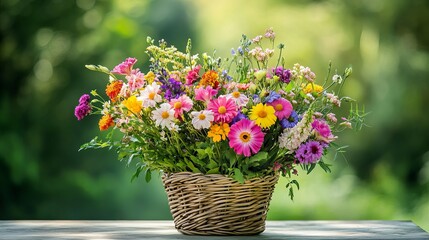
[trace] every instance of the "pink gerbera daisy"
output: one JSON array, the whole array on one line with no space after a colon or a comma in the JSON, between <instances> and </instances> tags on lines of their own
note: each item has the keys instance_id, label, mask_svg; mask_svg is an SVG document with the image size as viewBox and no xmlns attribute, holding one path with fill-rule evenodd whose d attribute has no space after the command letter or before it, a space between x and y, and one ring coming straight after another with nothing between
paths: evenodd
<instances>
[{"instance_id":1,"label":"pink gerbera daisy","mask_svg":"<svg viewBox=\"0 0 429 240\"><path fill-rule=\"evenodd\" d=\"M228 135L229 141L229 146L234 149L235 153L248 157L259 152L262 146L264 139L264 134L259 126L252 121L247 119L242 119L231 126L230 131Z\"/></svg>"},{"instance_id":2,"label":"pink gerbera daisy","mask_svg":"<svg viewBox=\"0 0 429 240\"><path fill-rule=\"evenodd\" d=\"M190 111L193 105L193 103L191 99L186 95L181 95L179 98L175 99L171 99L170 104L170 105L174 110L174 116L175 118L179 118L183 113L185 110L186 112Z\"/></svg>"},{"instance_id":3,"label":"pink gerbera daisy","mask_svg":"<svg viewBox=\"0 0 429 240\"><path fill-rule=\"evenodd\" d=\"M281 120L285 118L287 118L291 115L293 108L292 104L287 100L283 98L278 98L280 99L275 100L270 103L268 103L266 104L272 106L275 110L275 114L278 119Z\"/></svg>"},{"instance_id":4,"label":"pink gerbera daisy","mask_svg":"<svg viewBox=\"0 0 429 240\"><path fill-rule=\"evenodd\" d=\"M217 98L219 99L214 99L209 102L207 108L207 109L212 111L214 114L214 121L216 122L220 122L227 123L231 122L233 118L237 115L237 107L234 100L230 98L222 97Z\"/></svg>"}]
</instances>

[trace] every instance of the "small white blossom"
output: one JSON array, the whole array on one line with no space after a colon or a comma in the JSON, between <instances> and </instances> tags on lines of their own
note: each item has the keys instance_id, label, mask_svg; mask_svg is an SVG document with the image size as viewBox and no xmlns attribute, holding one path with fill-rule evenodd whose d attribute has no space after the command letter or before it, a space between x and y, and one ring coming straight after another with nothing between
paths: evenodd
<instances>
[{"instance_id":1,"label":"small white blossom","mask_svg":"<svg viewBox=\"0 0 429 240\"><path fill-rule=\"evenodd\" d=\"M302 120L297 123L297 125L292 128L286 128L283 132L279 137L279 144L280 148L285 148L291 151L293 151L297 149L301 144L307 140L311 133L312 128L311 124L313 117L311 112L306 112L303 117Z\"/></svg>"},{"instance_id":2,"label":"small white blossom","mask_svg":"<svg viewBox=\"0 0 429 240\"><path fill-rule=\"evenodd\" d=\"M332 77L332 81L336 83L341 84L343 80L341 76L341 75L336 74Z\"/></svg>"},{"instance_id":3,"label":"small white blossom","mask_svg":"<svg viewBox=\"0 0 429 240\"><path fill-rule=\"evenodd\" d=\"M175 132L179 132L180 131L180 127L176 124L175 123L171 123L169 127L168 128L170 131Z\"/></svg>"}]
</instances>

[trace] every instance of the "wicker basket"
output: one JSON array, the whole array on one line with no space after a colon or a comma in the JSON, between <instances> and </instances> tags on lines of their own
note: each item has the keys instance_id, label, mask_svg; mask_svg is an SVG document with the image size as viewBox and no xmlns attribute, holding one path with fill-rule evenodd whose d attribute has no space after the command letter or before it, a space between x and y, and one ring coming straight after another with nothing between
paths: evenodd
<instances>
[{"instance_id":1,"label":"wicker basket","mask_svg":"<svg viewBox=\"0 0 429 240\"><path fill-rule=\"evenodd\" d=\"M182 233L190 235L253 235L261 233L265 230L265 221L271 196L278 179L278 175L252 179L241 184L233 179L222 175L214 174L208 175L186 172L179 173L164 174L162 178L169 202L170 208L174 221L176 229Z\"/></svg>"}]
</instances>

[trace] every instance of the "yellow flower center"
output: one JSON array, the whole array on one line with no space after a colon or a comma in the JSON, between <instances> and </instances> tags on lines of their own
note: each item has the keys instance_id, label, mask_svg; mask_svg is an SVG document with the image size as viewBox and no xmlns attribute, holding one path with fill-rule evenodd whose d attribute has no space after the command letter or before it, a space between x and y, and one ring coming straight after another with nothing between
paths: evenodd
<instances>
[{"instance_id":1,"label":"yellow flower center","mask_svg":"<svg viewBox=\"0 0 429 240\"><path fill-rule=\"evenodd\" d=\"M156 93L153 92L149 93L148 97L150 100L154 100L155 96L155 94Z\"/></svg>"},{"instance_id":2,"label":"yellow flower center","mask_svg":"<svg viewBox=\"0 0 429 240\"><path fill-rule=\"evenodd\" d=\"M218 113L222 114L226 113L226 109L225 106L220 106L218 109Z\"/></svg>"},{"instance_id":3,"label":"yellow flower center","mask_svg":"<svg viewBox=\"0 0 429 240\"><path fill-rule=\"evenodd\" d=\"M182 107L182 103L180 102L175 102L174 105L175 110L176 109L180 109Z\"/></svg>"},{"instance_id":4,"label":"yellow flower center","mask_svg":"<svg viewBox=\"0 0 429 240\"><path fill-rule=\"evenodd\" d=\"M236 91L232 93L232 96L235 98L239 98L240 97L240 93Z\"/></svg>"},{"instance_id":5,"label":"yellow flower center","mask_svg":"<svg viewBox=\"0 0 429 240\"><path fill-rule=\"evenodd\" d=\"M283 105L282 104L279 104L275 105L275 110L278 111L282 111L283 109Z\"/></svg>"},{"instance_id":6,"label":"yellow flower center","mask_svg":"<svg viewBox=\"0 0 429 240\"><path fill-rule=\"evenodd\" d=\"M206 118L207 117L203 114L201 114L197 117L201 120L205 120Z\"/></svg>"},{"instance_id":7,"label":"yellow flower center","mask_svg":"<svg viewBox=\"0 0 429 240\"><path fill-rule=\"evenodd\" d=\"M247 142L251 140L251 138L250 133L246 132L242 132L239 137L241 138L239 139L243 142Z\"/></svg>"},{"instance_id":8,"label":"yellow flower center","mask_svg":"<svg viewBox=\"0 0 429 240\"><path fill-rule=\"evenodd\" d=\"M265 118L267 116L267 112L264 110L262 110L258 112L258 117L261 118Z\"/></svg>"},{"instance_id":9,"label":"yellow flower center","mask_svg":"<svg viewBox=\"0 0 429 240\"><path fill-rule=\"evenodd\" d=\"M167 119L169 117L169 113L167 111L163 111L165 112L162 112L161 116L163 119Z\"/></svg>"}]
</instances>

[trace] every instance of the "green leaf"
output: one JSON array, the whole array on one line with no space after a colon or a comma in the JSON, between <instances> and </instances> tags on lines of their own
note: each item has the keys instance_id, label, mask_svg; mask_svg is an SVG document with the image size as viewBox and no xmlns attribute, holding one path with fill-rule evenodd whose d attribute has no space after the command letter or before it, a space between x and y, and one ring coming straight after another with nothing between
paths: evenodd
<instances>
[{"instance_id":1,"label":"green leaf","mask_svg":"<svg viewBox=\"0 0 429 240\"><path fill-rule=\"evenodd\" d=\"M210 170L211 169L218 167L218 163L211 159L210 160L209 164L207 164L207 166Z\"/></svg>"},{"instance_id":2,"label":"green leaf","mask_svg":"<svg viewBox=\"0 0 429 240\"><path fill-rule=\"evenodd\" d=\"M107 142L102 141L104 140L99 140L98 137L95 137L89 142L82 145L81 146L79 149L79 151L89 149L98 149L105 148L111 146L111 143L107 141Z\"/></svg>"},{"instance_id":3,"label":"green leaf","mask_svg":"<svg viewBox=\"0 0 429 240\"><path fill-rule=\"evenodd\" d=\"M332 165L328 164L327 164L322 161L321 162L320 160L319 165L325 172L330 173L331 171L330 166Z\"/></svg>"},{"instance_id":4,"label":"green leaf","mask_svg":"<svg viewBox=\"0 0 429 240\"><path fill-rule=\"evenodd\" d=\"M193 161L185 160L186 165L187 163L187 167L189 167L192 171L194 173L201 173L201 171L197 168L196 168L192 162Z\"/></svg>"},{"instance_id":5,"label":"green leaf","mask_svg":"<svg viewBox=\"0 0 429 240\"><path fill-rule=\"evenodd\" d=\"M313 171L316 166L315 162L314 164L313 162L307 170L307 174L309 174Z\"/></svg>"},{"instance_id":6,"label":"green leaf","mask_svg":"<svg viewBox=\"0 0 429 240\"><path fill-rule=\"evenodd\" d=\"M151 171L148 169L146 169L145 175L145 179L147 183L150 182L151 178Z\"/></svg>"},{"instance_id":7,"label":"green leaf","mask_svg":"<svg viewBox=\"0 0 429 240\"><path fill-rule=\"evenodd\" d=\"M293 81L289 82L285 89L285 92L289 92L293 89L295 85Z\"/></svg>"},{"instance_id":8,"label":"green leaf","mask_svg":"<svg viewBox=\"0 0 429 240\"><path fill-rule=\"evenodd\" d=\"M267 158L268 154L269 153L265 152L261 151L262 152L258 152L255 156L254 154L253 156L249 158L249 163L258 162Z\"/></svg>"},{"instance_id":9,"label":"green leaf","mask_svg":"<svg viewBox=\"0 0 429 240\"><path fill-rule=\"evenodd\" d=\"M192 162L200 166L201 167L205 167L206 163L202 160L199 158L192 155L189 156Z\"/></svg>"},{"instance_id":10,"label":"green leaf","mask_svg":"<svg viewBox=\"0 0 429 240\"><path fill-rule=\"evenodd\" d=\"M297 180L292 180L290 181L286 184L286 188L290 189L289 190L289 195L291 199L292 201L294 197L294 195L293 185L295 185L299 191L300 186L299 188L299 184Z\"/></svg>"},{"instance_id":11,"label":"green leaf","mask_svg":"<svg viewBox=\"0 0 429 240\"><path fill-rule=\"evenodd\" d=\"M214 169L210 169L209 172L208 170L206 174L219 174L220 172L219 173L219 168L212 168Z\"/></svg>"},{"instance_id":12,"label":"green leaf","mask_svg":"<svg viewBox=\"0 0 429 240\"><path fill-rule=\"evenodd\" d=\"M131 182L135 180L137 177L138 179L139 174L142 172L143 168L142 166L141 166L137 168L135 173L133 175L131 179Z\"/></svg>"},{"instance_id":13,"label":"green leaf","mask_svg":"<svg viewBox=\"0 0 429 240\"><path fill-rule=\"evenodd\" d=\"M235 168L234 171L234 179L240 183L244 183L244 178L243 173L239 170L241 169Z\"/></svg>"},{"instance_id":14,"label":"green leaf","mask_svg":"<svg viewBox=\"0 0 429 240\"><path fill-rule=\"evenodd\" d=\"M196 150L198 154L198 158L202 159L206 157L207 155L206 151L203 149L194 149Z\"/></svg>"},{"instance_id":15,"label":"green leaf","mask_svg":"<svg viewBox=\"0 0 429 240\"><path fill-rule=\"evenodd\" d=\"M300 188L299 184L297 180L293 180L289 183L295 184L298 190L300 189Z\"/></svg>"},{"instance_id":16,"label":"green leaf","mask_svg":"<svg viewBox=\"0 0 429 240\"><path fill-rule=\"evenodd\" d=\"M291 186L289 189L289 194L288 194L290 197L293 202L294 196L293 188Z\"/></svg>"}]
</instances>

